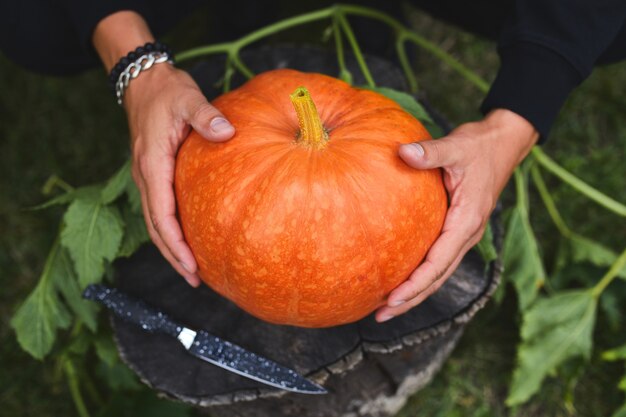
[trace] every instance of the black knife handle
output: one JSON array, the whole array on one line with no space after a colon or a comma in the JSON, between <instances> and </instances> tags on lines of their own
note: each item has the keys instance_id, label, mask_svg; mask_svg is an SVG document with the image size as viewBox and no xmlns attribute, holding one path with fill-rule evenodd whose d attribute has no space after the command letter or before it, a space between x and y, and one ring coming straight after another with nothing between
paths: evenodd
<instances>
[{"instance_id":1,"label":"black knife handle","mask_svg":"<svg viewBox=\"0 0 626 417\"><path fill-rule=\"evenodd\" d=\"M83 298L101 303L116 315L124 320L137 325L147 332L158 333L165 333L174 337L177 337L183 328L163 312L149 306L144 302L119 291L117 289L98 284L92 284L87 287L83 293Z\"/></svg>"}]
</instances>

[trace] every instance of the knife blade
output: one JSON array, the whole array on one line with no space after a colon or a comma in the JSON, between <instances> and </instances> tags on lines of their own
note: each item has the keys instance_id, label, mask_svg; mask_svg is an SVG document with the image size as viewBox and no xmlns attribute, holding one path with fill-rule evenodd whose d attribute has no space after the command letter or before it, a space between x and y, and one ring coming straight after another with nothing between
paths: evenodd
<instances>
[{"instance_id":1,"label":"knife blade","mask_svg":"<svg viewBox=\"0 0 626 417\"><path fill-rule=\"evenodd\" d=\"M323 394L328 393L323 387L305 378L293 370L247 350L237 345L222 339L203 330L193 330L177 323L166 314L151 307L144 302L128 295L114 288L98 284L91 284L84 290L83 297L90 300L100 302L117 316L127 321L140 326L143 330L153 333L164 333L177 338L189 353L205 361L250 379L284 390L305 394Z\"/></svg>"}]
</instances>

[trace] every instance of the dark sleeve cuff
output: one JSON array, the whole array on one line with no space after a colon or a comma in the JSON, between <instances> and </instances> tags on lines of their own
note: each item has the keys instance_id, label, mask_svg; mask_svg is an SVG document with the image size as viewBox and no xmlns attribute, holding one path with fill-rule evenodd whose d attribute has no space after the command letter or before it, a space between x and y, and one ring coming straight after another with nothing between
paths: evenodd
<instances>
[{"instance_id":1,"label":"dark sleeve cuff","mask_svg":"<svg viewBox=\"0 0 626 417\"><path fill-rule=\"evenodd\" d=\"M149 23L153 20L152 11L150 4L150 0L97 0L93 1L75 0L63 0L63 3L70 18L73 23L81 44L86 51L91 54L95 54L92 42L93 31L99 22L106 17L116 12L124 10L137 12Z\"/></svg>"},{"instance_id":2,"label":"dark sleeve cuff","mask_svg":"<svg viewBox=\"0 0 626 417\"><path fill-rule=\"evenodd\" d=\"M499 48L501 67L491 88L481 107L481 111L485 114L493 109L502 108L510 110L525 118L536 128L540 135L539 143L545 141L552 125L568 95L583 79L571 64L551 49L529 42L516 42Z\"/></svg>"}]
</instances>

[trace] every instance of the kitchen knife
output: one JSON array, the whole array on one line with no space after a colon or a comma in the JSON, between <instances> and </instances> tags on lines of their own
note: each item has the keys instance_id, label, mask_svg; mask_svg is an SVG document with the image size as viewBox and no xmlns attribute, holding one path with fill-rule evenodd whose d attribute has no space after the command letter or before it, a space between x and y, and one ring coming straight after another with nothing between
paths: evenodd
<instances>
[{"instance_id":1,"label":"kitchen knife","mask_svg":"<svg viewBox=\"0 0 626 417\"><path fill-rule=\"evenodd\" d=\"M294 371L227 341L221 339L203 330L195 331L177 323L164 313L149 306L142 301L134 298L114 288L96 284L87 286L83 294L84 298L102 303L116 315L124 320L138 325L145 331L155 333L164 333L177 338L189 353L203 360L243 376L277 388L304 394L323 394L328 393L323 387L305 378Z\"/></svg>"}]
</instances>

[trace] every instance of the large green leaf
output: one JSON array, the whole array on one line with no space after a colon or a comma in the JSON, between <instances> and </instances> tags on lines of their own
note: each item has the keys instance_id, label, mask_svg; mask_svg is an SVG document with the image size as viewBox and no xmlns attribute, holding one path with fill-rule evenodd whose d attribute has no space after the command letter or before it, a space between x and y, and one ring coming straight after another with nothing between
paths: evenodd
<instances>
[{"instance_id":1,"label":"large green leaf","mask_svg":"<svg viewBox=\"0 0 626 417\"><path fill-rule=\"evenodd\" d=\"M100 362L97 366L96 371L99 376L105 381L109 388L115 391L128 390L137 390L141 389L141 386L137 379L136 375L124 364L118 361L117 361L111 366L104 362Z\"/></svg>"},{"instance_id":2,"label":"large green leaf","mask_svg":"<svg viewBox=\"0 0 626 417\"><path fill-rule=\"evenodd\" d=\"M104 261L113 261L118 251L123 235L124 225L118 210L113 206L102 205L99 201L91 199L76 199L69 207L64 217L65 228L61 234L61 243L68 249L73 262L82 288L92 283L99 281L104 273Z\"/></svg>"},{"instance_id":3,"label":"large green leaf","mask_svg":"<svg viewBox=\"0 0 626 417\"><path fill-rule=\"evenodd\" d=\"M118 352L115 344L110 334L102 334L97 337L94 341L95 350L97 355L107 366L111 367L115 365L119 360Z\"/></svg>"},{"instance_id":4,"label":"large green leaf","mask_svg":"<svg viewBox=\"0 0 626 417\"><path fill-rule=\"evenodd\" d=\"M101 192L101 202L104 204L108 204L112 202L125 192L128 182L132 181L130 171L130 161L127 161L107 182Z\"/></svg>"},{"instance_id":5,"label":"large green leaf","mask_svg":"<svg viewBox=\"0 0 626 417\"><path fill-rule=\"evenodd\" d=\"M624 403L621 407L621 408L616 411L611 417L626 417L626 403ZM626 380L625 381L626 383Z\"/></svg>"},{"instance_id":6,"label":"large green leaf","mask_svg":"<svg viewBox=\"0 0 626 417\"><path fill-rule=\"evenodd\" d=\"M21 347L37 359L42 359L51 349L56 338L56 329L66 329L71 322L71 316L59 298L55 289L55 282L62 281L66 266L60 254L62 249L57 242L48 256L38 284L14 315L10 324L16 332L18 341Z\"/></svg>"},{"instance_id":7,"label":"large green leaf","mask_svg":"<svg viewBox=\"0 0 626 417\"><path fill-rule=\"evenodd\" d=\"M373 91L374 91L396 102L407 112L423 123L431 135L435 138L443 136L443 131L440 126L435 123L432 118L425 109L412 95L386 87L361 87Z\"/></svg>"},{"instance_id":8,"label":"large green leaf","mask_svg":"<svg viewBox=\"0 0 626 417\"><path fill-rule=\"evenodd\" d=\"M592 335L595 322L597 306L597 299L590 290L578 290L559 293L549 298L542 298L532 305L530 309L525 312L521 332L522 342L518 350L518 363L513 375L513 379L507 400L507 405L512 406L523 403L539 390L542 380L551 372L568 359L575 357L589 358L592 348Z\"/></svg>"},{"instance_id":9,"label":"large green leaf","mask_svg":"<svg viewBox=\"0 0 626 417\"><path fill-rule=\"evenodd\" d=\"M494 240L492 228L490 223L488 223L486 228L480 241L476 244L475 248L481 256L486 265L497 258L497 251L494 244Z\"/></svg>"},{"instance_id":10,"label":"large green leaf","mask_svg":"<svg viewBox=\"0 0 626 417\"><path fill-rule=\"evenodd\" d=\"M125 207L123 211L123 219L125 226L125 231L117 257L127 257L131 255L144 243L148 242L150 239L149 235L147 231L144 219L142 215L135 214L130 207Z\"/></svg>"},{"instance_id":11,"label":"large green leaf","mask_svg":"<svg viewBox=\"0 0 626 417\"><path fill-rule=\"evenodd\" d=\"M126 188L126 194L132 210L135 214L142 214L142 207L141 196L139 190L134 181L128 181Z\"/></svg>"},{"instance_id":12,"label":"large green leaf","mask_svg":"<svg viewBox=\"0 0 626 417\"><path fill-rule=\"evenodd\" d=\"M579 235L574 235L570 240L571 255L574 262L589 262L597 266L605 267L609 267L616 261L618 254L599 243ZM626 279L626 267L624 267L617 274L621 279Z\"/></svg>"},{"instance_id":13,"label":"large green leaf","mask_svg":"<svg viewBox=\"0 0 626 417\"><path fill-rule=\"evenodd\" d=\"M505 277L513 283L517 292L521 311L527 309L536 297L546 278L546 275L534 233L530 224L527 210L519 203L508 212L506 231L503 247L503 260Z\"/></svg>"},{"instance_id":14,"label":"large green leaf","mask_svg":"<svg viewBox=\"0 0 626 417\"><path fill-rule=\"evenodd\" d=\"M67 251L65 248L60 248L58 255L58 271L53 277L56 290L60 293L67 304L77 317L83 321L89 329L95 332L97 328L97 321L96 317L98 309L97 304L83 299L81 291L79 287L76 275Z\"/></svg>"}]
</instances>

